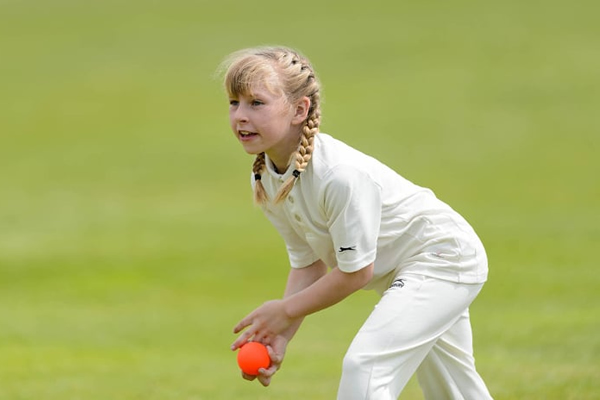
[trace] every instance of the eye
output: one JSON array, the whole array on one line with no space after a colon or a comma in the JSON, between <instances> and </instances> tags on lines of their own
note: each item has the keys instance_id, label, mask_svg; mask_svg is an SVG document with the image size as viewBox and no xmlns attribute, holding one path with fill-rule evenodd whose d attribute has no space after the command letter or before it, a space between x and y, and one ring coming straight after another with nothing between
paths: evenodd
<instances>
[{"instance_id":1,"label":"eye","mask_svg":"<svg viewBox=\"0 0 600 400\"><path fill-rule=\"evenodd\" d=\"M254 99L256 100L252 100L251 105L254 106L259 106L265 104L260 100Z\"/></svg>"},{"instance_id":2,"label":"eye","mask_svg":"<svg viewBox=\"0 0 600 400\"><path fill-rule=\"evenodd\" d=\"M238 100L230 99L229 102L230 106L236 106L240 103L239 102Z\"/></svg>"}]
</instances>

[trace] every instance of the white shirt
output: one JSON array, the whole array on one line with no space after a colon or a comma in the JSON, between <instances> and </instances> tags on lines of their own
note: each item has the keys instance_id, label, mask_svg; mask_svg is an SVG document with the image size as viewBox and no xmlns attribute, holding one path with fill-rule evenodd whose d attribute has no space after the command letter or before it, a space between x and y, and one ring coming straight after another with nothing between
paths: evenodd
<instances>
[{"instance_id":1,"label":"white shirt","mask_svg":"<svg viewBox=\"0 0 600 400\"><path fill-rule=\"evenodd\" d=\"M291 266L295 268L305 267L320 259L330 267L336 267L345 272L354 272L374 262L374 277L366 289L374 289L382 293L399 273L415 273L455 282L482 283L487 279L487 260L483 246L470 225L456 212L436 197L431 190L415 185L375 159L362 153L324 133L315 135L313 154L307 168L300 176L285 202L278 205L270 203L262 209L285 241ZM266 170L260 178L271 201L282 183L292 174L293 165L282 175L275 172L271 162L266 156Z\"/></svg>"}]
</instances>

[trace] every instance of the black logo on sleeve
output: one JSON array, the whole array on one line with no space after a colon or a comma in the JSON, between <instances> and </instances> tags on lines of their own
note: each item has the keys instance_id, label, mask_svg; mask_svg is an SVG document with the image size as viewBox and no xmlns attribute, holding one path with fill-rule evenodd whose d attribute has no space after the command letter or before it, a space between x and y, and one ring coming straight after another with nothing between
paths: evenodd
<instances>
[{"instance_id":1,"label":"black logo on sleeve","mask_svg":"<svg viewBox=\"0 0 600 400\"><path fill-rule=\"evenodd\" d=\"M341 252L350 251L356 251L356 246L353 246L349 247L340 247L339 250L340 254Z\"/></svg>"}]
</instances>

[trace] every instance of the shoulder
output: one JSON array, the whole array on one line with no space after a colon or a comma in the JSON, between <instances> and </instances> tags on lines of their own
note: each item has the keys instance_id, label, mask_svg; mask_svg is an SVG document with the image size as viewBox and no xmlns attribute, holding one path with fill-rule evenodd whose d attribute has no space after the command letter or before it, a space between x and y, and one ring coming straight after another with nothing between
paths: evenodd
<instances>
[{"instance_id":1,"label":"shoulder","mask_svg":"<svg viewBox=\"0 0 600 400\"><path fill-rule=\"evenodd\" d=\"M316 138L315 152L313 159L316 175L325 182L332 180L342 182L348 181L369 179L377 181L377 177L381 175L383 170L389 170L386 166L372 156L368 155L345 143L326 134L319 134Z\"/></svg>"},{"instance_id":2,"label":"shoulder","mask_svg":"<svg viewBox=\"0 0 600 400\"><path fill-rule=\"evenodd\" d=\"M326 178L333 174L343 176L346 170L365 170L368 166L370 157L345 143L325 133L319 133L315 138L315 147L312 162L314 165L315 173L321 178Z\"/></svg>"},{"instance_id":3,"label":"shoulder","mask_svg":"<svg viewBox=\"0 0 600 400\"><path fill-rule=\"evenodd\" d=\"M321 204L333 202L344 203L362 193L381 190L380 183L376 176L375 169L372 164L377 162L375 160L341 141L325 134L319 134L320 137L315 147L315 153L313 157L313 184L318 187L317 194Z\"/></svg>"},{"instance_id":4,"label":"shoulder","mask_svg":"<svg viewBox=\"0 0 600 400\"><path fill-rule=\"evenodd\" d=\"M335 152L336 154L340 152L347 153L360 153L359 151L353 148L341 140L337 139L330 135L325 133L320 133L315 136L315 144L316 150L326 154L325 155L329 154L331 152Z\"/></svg>"}]
</instances>

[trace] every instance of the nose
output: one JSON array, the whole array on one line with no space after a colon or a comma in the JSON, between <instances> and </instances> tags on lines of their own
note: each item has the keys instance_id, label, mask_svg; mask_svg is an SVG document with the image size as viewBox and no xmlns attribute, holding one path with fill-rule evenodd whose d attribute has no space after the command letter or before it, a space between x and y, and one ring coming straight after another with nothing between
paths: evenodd
<instances>
[{"instance_id":1,"label":"nose","mask_svg":"<svg viewBox=\"0 0 600 400\"><path fill-rule=\"evenodd\" d=\"M233 113L233 118L236 122L241 123L247 123L248 121L248 117L244 107L240 106L238 106Z\"/></svg>"}]
</instances>

